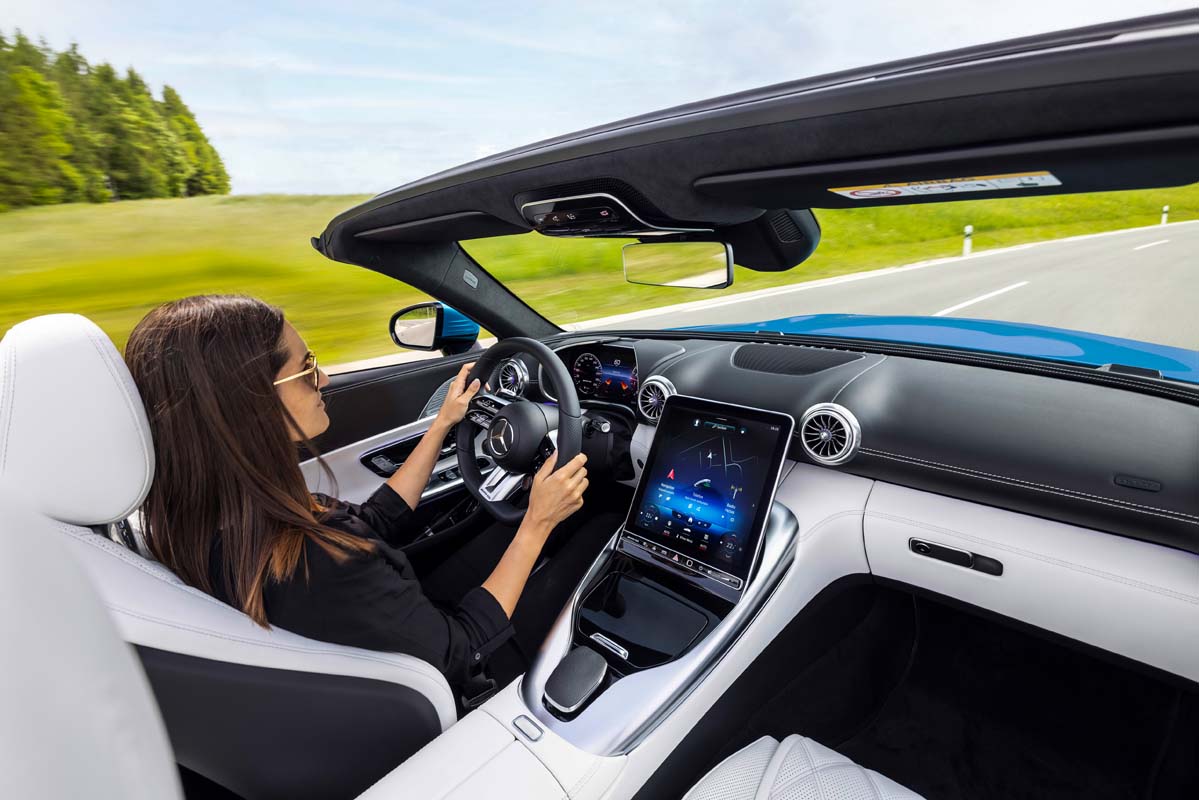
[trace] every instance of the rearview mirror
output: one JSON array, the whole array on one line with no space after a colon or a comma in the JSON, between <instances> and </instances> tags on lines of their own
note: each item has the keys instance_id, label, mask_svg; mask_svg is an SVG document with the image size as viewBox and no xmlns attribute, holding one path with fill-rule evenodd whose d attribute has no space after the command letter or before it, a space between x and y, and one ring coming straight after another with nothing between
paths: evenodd
<instances>
[{"instance_id":1,"label":"rearview mirror","mask_svg":"<svg viewBox=\"0 0 1199 800\"><path fill-rule=\"evenodd\" d=\"M389 328L392 341L401 348L427 351L440 350L448 356L468 351L475 345L480 329L477 323L457 310L438 302L429 302L414 305L397 311L391 318Z\"/></svg>"},{"instance_id":2,"label":"rearview mirror","mask_svg":"<svg viewBox=\"0 0 1199 800\"><path fill-rule=\"evenodd\" d=\"M722 289L733 283L733 258L731 246L718 242L662 242L625 245L621 250L626 282L637 284L685 288Z\"/></svg>"}]
</instances>

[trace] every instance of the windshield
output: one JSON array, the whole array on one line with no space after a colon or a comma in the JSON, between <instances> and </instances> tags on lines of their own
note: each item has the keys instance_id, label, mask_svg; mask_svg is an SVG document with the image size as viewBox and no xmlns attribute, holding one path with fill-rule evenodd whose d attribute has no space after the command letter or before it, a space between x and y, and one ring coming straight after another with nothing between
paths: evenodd
<instances>
[{"instance_id":1,"label":"windshield","mask_svg":"<svg viewBox=\"0 0 1199 800\"><path fill-rule=\"evenodd\" d=\"M463 243L479 262L546 318L567 329L665 329L703 326L890 339L1078 361L1096 366L1109 363L1159 370L1164 376L1199 381L1199 316L1194 313L1199 246L1199 184L1179 188L816 211L823 237L810 259L786 272L758 272L736 267L734 285L723 290L643 286L624 282L620 249L631 240L557 239L534 233ZM1077 338L1047 328L1088 334Z\"/></svg>"}]
</instances>

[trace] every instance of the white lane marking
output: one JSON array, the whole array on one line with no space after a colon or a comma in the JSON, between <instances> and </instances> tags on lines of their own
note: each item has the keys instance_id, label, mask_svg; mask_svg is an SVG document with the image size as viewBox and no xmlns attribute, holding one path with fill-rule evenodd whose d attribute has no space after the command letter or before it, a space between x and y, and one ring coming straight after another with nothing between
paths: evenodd
<instances>
[{"instance_id":1,"label":"white lane marking","mask_svg":"<svg viewBox=\"0 0 1199 800\"><path fill-rule=\"evenodd\" d=\"M942 310L932 315L937 317L944 316L964 308L1027 285L1029 281L1023 281L974 298Z\"/></svg>"},{"instance_id":2,"label":"white lane marking","mask_svg":"<svg viewBox=\"0 0 1199 800\"><path fill-rule=\"evenodd\" d=\"M1167 243L1171 240L1167 239L1163 239L1135 247L1132 249L1135 251L1144 249L1158 245Z\"/></svg>"},{"instance_id":3,"label":"white lane marking","mask_svg":"<svg viewBox=\"0 0 1199 800\"><path fill-rule=\"evenodd\" d=\"M837 276L758 290L736 292L730 296L646 309L605 317L560 325L565 331L576 331L631 322L637 320L705 310L710 308L753 301L777 295L885 276L929 267L969 262L977 263L982 258L1007 254L1025 250L1104 237L1117 236L1144 231L1147 226L1134 227L1046 240L974 252L970 257L953 256ZM1167 226L1199 226L1199 220L1185 220L1171 223Z\"/></svg>"}]
</instances>

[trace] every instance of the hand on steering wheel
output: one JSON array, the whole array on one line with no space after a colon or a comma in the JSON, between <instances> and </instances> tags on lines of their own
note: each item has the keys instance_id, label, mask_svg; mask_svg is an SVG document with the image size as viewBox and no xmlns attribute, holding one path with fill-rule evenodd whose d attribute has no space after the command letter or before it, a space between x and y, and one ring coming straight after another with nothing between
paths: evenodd
<instances>
[{"instance_id":1,"label":"hand on steering wheel","mask_svg":"<svg viewBox=\"0 0 1199 800\"><path fill-rule=\"evenodd\" d=\"M463 365L449 386L446 396L436 416L448 427L460 422L464 418L470 403L483 386L482 379L476 378L467 385L467 377L476 362L470 362Z\"/></svg>"},{"instance_id":2,"label":"hand on steering wheel","mask_svg":"<svg viewBox=\"0 0 1199 800\"><path fill-rule=\"evenodd\" d=\"M526 518L532 520L548 532L583 506L583 495L589 483L585 466L587 456L581 452L560 469L556 470L557 452L550 454L534 476Z\"/></svg>"},{"instance_id":3,"label":"hand on steering wheel","mask_svg":"<svg viewBox=\"0 0 1199 800\"><path fill-rule=\"evenodd\" d=\"M558 396L557 403L540 403L518 397L505 397L479 391L470 399L456 435L459 468L465 487L497 521L518 525L527 511L509 500L538 468L541 461L557 450L554 470L560 470L582 451L582 415L575 387L565 366L549 347L539 341L522 337L512 337L496 343L481 356L463 381L468 386L487 377L502 359L518 353L530 354L540 362L543 374L552 382ZM476 436L484 432L484 451L495 464L485 479L476 458Z\"/></svg>"}]
</instances>

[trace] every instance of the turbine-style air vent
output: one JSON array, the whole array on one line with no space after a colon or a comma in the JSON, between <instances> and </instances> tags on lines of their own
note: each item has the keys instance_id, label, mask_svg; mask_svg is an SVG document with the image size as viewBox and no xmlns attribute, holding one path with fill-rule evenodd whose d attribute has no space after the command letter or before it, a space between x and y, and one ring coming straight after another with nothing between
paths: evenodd
<instances>
[{"instance_id":1,"label":"turbine-style air vent","mask_svg":"<svg viewBox=\"0 0 1199 800\"><path fill-rule=\"evenodd\" d=\"M847 462L856 454L861 442L861 431L857 420L847 408L833 403L821 403L810 407L803 416L800 425L800 435L804 450L815 462L826 465L838 465Z\"/></svg>"},{"instance_id":2,"label":"turbine-style air vent","mask_svg":"<svg viewBox=\"0 0 1199 800\"><path fill-rule=\"evenodd\" d=\"M643 382L637 396L637 402L638 408L645 419L651 423L656 425L662 413L663 407L668 397L677 393L672 383L668 380L659 376L652 376Z\"/></svg>"},{"instance_id":3,"label":"turbine-style air vent","mask_svg":"<svg viewBox=\"0 0 1199 800\"><path fill-rule=\"evenodd\" d=\"M499 392L513 396L522 396L529 381L529 373L524 362L516 358L509 358L501 363L498 370Z\"/></svg>"}]
</instances>

